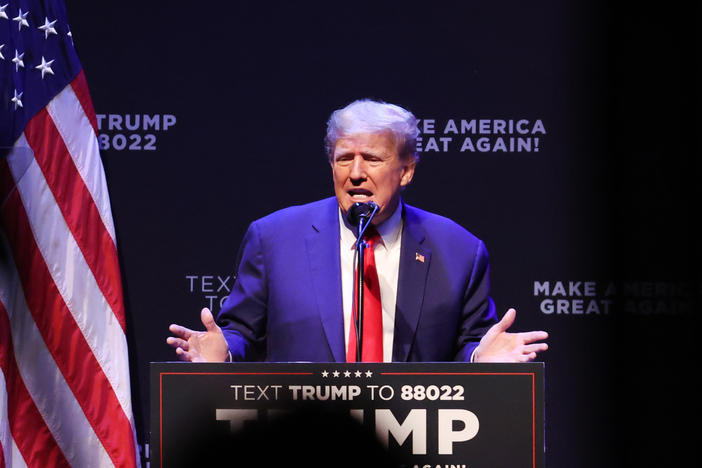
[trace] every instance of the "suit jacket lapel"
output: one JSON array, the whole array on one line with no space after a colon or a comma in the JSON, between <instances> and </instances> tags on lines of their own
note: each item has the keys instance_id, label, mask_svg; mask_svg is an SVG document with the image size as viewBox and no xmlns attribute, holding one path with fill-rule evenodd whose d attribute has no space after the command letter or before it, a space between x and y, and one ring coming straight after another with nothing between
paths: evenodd
<instances>
[{"instance_id":1,"label":"suit jacket lapel","mask_svg":"<svg viewBox=\"0 0 702 468\"><path fill-rule=\"evenodd\" d=\"M345 344L344 335L340 260L339 247L339 230L338 205L335 198L330 198L317 217L312 219L312 231L305 239L312 281L310 294L314 295L320 314L321 322L332 354L336 362L345 362Z\"/></svg>"},{"instance_id":2,"label":"suit jacket lapel","mask_svg":"<svg viewBox=\"0 0 702 468\"><path fill-rule=\"evenodd\" d=\"M427 247L422 245L426 236L417 215L412 208L404 205L404 221L400 259L397 298L396 302L395 321L393 344L393 361L407 361L415 336L424 297L428 271L431 259L431 252Z\"/></svg>"}]
</instances>

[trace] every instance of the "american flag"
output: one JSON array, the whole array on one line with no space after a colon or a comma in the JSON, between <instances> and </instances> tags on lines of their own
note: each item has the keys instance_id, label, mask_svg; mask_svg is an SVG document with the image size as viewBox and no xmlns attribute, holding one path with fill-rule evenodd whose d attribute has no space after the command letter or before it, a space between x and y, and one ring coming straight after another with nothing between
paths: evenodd
<instances>
[{"instance_id":1,"label":"american flag","mask_svg":"<svg viewBox=\"0 0 702 468\"><path fill-rule=\"evenodd\" d=\"M132 410L123 296L112 215L102 163L98 149L96 118L80 62L76 55L63 1L40 0L0 1L0 467L75 467L132 466L139 465Z\"/></svg>"}]
</instances>

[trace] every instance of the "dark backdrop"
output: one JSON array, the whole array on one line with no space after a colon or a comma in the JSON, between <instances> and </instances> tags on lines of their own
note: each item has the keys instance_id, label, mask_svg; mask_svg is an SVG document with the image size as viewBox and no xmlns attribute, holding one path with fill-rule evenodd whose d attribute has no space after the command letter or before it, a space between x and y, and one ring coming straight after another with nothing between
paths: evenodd
<instances>
[{"instance_id":1,"label":"dark backdrop","mask_svg":"<svg viewBox=\"0 0 702 468\"><path fill-rule=\"evenodd\" d=\"M165 341L170 322L198 328L200 307L212 305L215 313L231 285L233 260L246 227L253 220L279 208L332 195L331 176L323 150L324 125L331 111L362 96L401 104L422 119L422 159L414 180L403 196L410 203L454 219L484 240L491 255L493 295L501 315L511 305L518 309L517 329L547 329L551 349L540 357L546 362L546 464L555 467L667 466L691 452L692 435L686 424L698 421L692 376L700 301L699 176L699 8L664 4L648 7L633 1L615 7L587 1L499 1L347 3L259 2L181 3L67 2L71 27L100 121L100 138L114 215L126 293L133 395L140 443L148 442L148 362L175 358ZM486 129L460 134L460 120L487 120ZM493 124L511 120L526 132L495 133ZM521 151L509 146L523 138Z\"/></svg>"}]
</instances>

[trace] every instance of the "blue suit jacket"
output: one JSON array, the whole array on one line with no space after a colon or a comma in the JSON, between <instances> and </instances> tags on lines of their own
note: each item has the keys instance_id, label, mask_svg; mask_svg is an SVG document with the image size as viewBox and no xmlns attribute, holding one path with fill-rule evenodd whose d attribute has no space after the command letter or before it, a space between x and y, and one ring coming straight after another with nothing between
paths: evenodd
<instances>
[{"instance_id":1,"label":"blue suit jacket","mask_svg":"<svg viewBox=\"0 0 702 468\"><path fill-rule=\"evenodd\" d=\"M218 317L234 360L344 362L345 354L339 244L339 210L336 198L328 198L314 203L286 208L256 221L250 225L239 251L235 284ZM489 295L489 268L486 248L480 240L451 220L404 204L403 209L403 225L393 345L393 361L467 361L484 333L496 320L495 305Z\"/></svg>"}]
</instances>

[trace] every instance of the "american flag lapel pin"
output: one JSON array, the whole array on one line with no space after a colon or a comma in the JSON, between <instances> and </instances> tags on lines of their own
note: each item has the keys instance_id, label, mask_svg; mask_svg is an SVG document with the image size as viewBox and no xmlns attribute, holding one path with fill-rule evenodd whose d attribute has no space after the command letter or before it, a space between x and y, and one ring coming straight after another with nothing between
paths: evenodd
<instances>
[{"instance_id":1,"label":"american flag lapel pin","mask_svg":"<svg viewBox=\"0 0 702 468\"><path fill-rule=\"evenodd\" d=\"M417 252L415 254L415 260L420 262L423 263L425 262L425 256Z\"/></svg>"}]
</instances>

